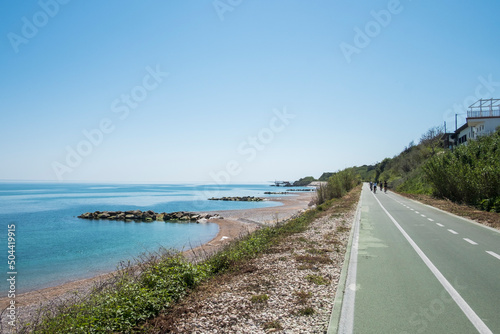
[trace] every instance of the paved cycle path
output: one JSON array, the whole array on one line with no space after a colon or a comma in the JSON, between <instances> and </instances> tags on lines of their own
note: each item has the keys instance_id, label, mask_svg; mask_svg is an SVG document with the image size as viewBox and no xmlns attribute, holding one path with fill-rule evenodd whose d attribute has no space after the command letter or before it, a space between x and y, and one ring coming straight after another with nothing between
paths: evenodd
<instances>
[{"instance_id":1,"label":"paved cycle path","mask_svg":"<svg viewBox=\"0 0 500 334\"><path fill-rule=\"evenodd\" d=\"M365 183L361 196L359 227L355 232L339 327L339 333L500 333L500 315L498 307L500 300L500 233L496 231L405 198L396 194L379 192L373 194Z\"/></svg>"}]
</instances>

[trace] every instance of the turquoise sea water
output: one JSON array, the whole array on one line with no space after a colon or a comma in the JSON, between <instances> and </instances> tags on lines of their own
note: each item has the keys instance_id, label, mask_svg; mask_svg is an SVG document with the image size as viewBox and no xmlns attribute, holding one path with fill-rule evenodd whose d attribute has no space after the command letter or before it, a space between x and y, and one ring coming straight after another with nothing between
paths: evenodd
<instances>
[{"instance_id":1,"label":"turquoise sea water","mask_svg":"<svg viewBox=\"0 0 500 334\"><path fill-rule=\"evenodd\" d=\"M127 223L120 221L92 221L75 218L85 212L112 210L152 210L158 212L191 211L214 211L265 207L281 205L277 202L230 202L208 201L208 197L237 196L263 196L263 192L271 190L268 185L167 185L163 184L149 185L23 183L3 182L0 186L0 244L4 275L10 271L7 264L8 256L8 225L15 225L16 292L20 293L56 285L75 280L94 276L115 270L119 262L130 260L145 252L154 251L162 247L184 250L208 242L218 233L218 226L214 224L176 223L155 222L151 223ZM3 279L0 285L0 296L6 296L8 291L7 280Z\"/></svg>"}]
</instances>

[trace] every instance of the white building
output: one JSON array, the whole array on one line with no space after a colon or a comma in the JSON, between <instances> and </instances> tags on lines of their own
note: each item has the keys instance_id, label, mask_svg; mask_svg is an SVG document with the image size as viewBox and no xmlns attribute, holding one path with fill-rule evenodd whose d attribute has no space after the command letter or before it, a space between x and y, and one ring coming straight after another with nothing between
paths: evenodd
<instances>
[{"instance_id":1,"label":"white building","mask_svg":"<svg viewBox=\"0 0 500 334\"><path fill-rule=\"evenodd\" d=\"M455 145L459 145L465 143L469 140L473 140L480 136L490 134L496 131L497 128L500 127L500 99L481 99L468 107L466 123L456 130L454 136Z\"/></svg>"}]
</instances>

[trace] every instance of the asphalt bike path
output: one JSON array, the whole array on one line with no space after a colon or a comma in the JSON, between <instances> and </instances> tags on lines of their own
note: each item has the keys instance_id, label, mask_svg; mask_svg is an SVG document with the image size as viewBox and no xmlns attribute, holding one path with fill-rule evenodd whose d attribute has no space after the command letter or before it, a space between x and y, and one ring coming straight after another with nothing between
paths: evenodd
<instances>
[{"instance_id":1,"label":"asphalt bike path","mask_svg":"<svg viewBox=\"0 0 500 334\"><path fill-rule=\"evenodd\" d=\"M500 233L496 231L392 193L378 192L374 195L365 183L361 196L359 228L354 236L352 256L347 275L346 292L343 303L338 333L500 333L500 318L497 305L500 301Z\"/></svg>"}]
</instances>

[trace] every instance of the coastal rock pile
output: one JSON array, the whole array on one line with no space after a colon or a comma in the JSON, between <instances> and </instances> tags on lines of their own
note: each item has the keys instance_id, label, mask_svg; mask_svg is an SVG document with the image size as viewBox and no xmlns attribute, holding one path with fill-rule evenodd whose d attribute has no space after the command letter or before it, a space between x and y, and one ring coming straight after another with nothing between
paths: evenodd
<instances>
[{"instance_id":1,"label":"coastal rock pile","mask_svg":"<svg viewBox=\"0 0 500 334\"><path fill-rule=\"evenodd\" d=\"M250 201L255 202L264 201L264 198L249 196L246 196L242 197L230 197L214 198L214 197L207 199L209 200L224 201Z\"/></svg>"},{"instance_id":2,"label":"coastal rock pile","mask_svg":"<svg viewBox=\"0 0 500 334\"><path fill-rule=\"evenodd\" d=\"M287 189L287 191L300 192L307 192L314 191L317 189L305 188L303 189Z\"/></svg>"},{"instance_id":3,"label":"coastal rock pile","mask_svg":"<svg viewBox=\"0 0 500 334\"><path fill-rule=\"evenodd\" d=\"M133 221L141 221L145 222L160 221L186 221L184 222L193 221L200 222L200 220L206 221L211 218L220 218L218 214L211 215L209 214L200 214L188 212L182 212L165 213L167 212L157 213L150 210L148 211L134 210L132 211L99 211L83 213L83 214L77 217L83 219L97 220L101 219L106 220Z\"/></svg>"},{"instance_id":4,"label":"coastal rock pile","mask_svg":"<svg viewBox=\"0 0 500 334\"><path fill-rule=\"evenodd\" d=\"M268 195L272 194L277 195L285 194L289 194L289 192L264 192L264 194Z\"/></svg>"}]
</instances>

